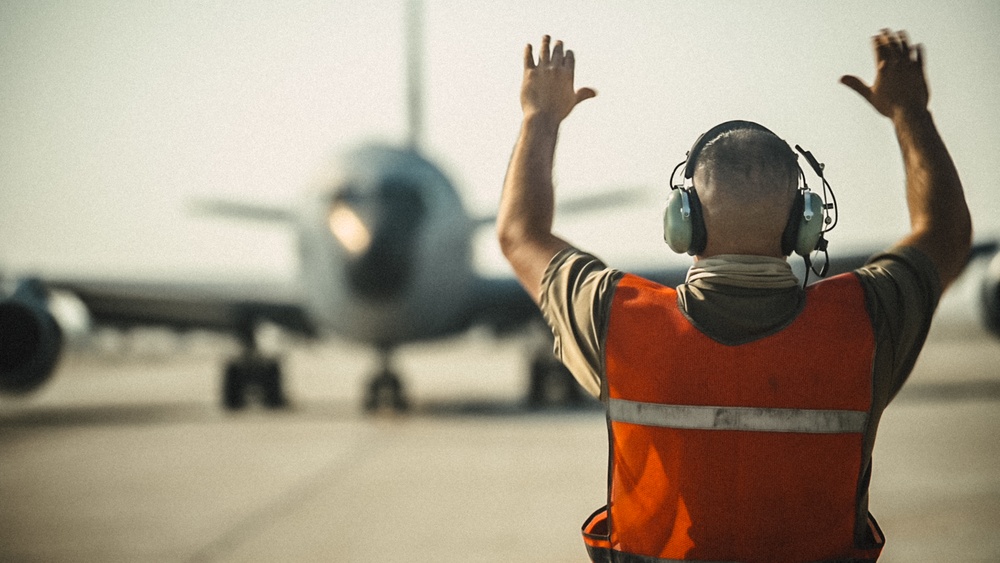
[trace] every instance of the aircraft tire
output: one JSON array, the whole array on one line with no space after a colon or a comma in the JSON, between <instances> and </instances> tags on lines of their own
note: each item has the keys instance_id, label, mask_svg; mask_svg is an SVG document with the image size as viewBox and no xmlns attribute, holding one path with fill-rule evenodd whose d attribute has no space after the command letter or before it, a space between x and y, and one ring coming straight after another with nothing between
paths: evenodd
<instances>
[{"instance_id":1,"label":"aircraft tire","mask_svg":"<svg viewBox=\"0 0 1000 563\"><path fill-rule=\"evenodd\" d=\"M527 399L528 407L535 409L540 408L544 406L546 402L545 383L545 373L544 360L536 358L532 363L529 369L529 385Z\"/></svg>"},{"instance_id":2,"label":"aircraft tire","mask_svg":"<svg viewBox=\"0 0 1000 563\"><path fill-rule=\"evenodd\" d=\"M247 400L246 396L247 374L245 367L239 361L231 361L227 366L224 373L222 391L222 405L226 410L235 411L245 408Z\"/></svg>"},{"instance_id":3,"label":"aircraft tire","mask_svg":"<svg viewBox=\"0 0 1000 563\"><path fill-rule=\"evenodd\" d=\"M260 367L260 382L262 393L262 402L265 407L271 409L278 409L288 407L288 402L283 389L283 381L280 366L276 360L265 360Z\"/></svg>"},{"instance_id":4,"label":"aircraft tire","mask_svg":"<svg viewBox=\"0 0 1000 563\"><path fill-rule=\"evenodd\" d=\"M372 378L368 386L363 409L370 413L386 407L396 413L406 412L409 408L409 402L406 397L400 378L394 373L390 371L383 371Z\"/></svg>"},{"instance_id":5,"label":"aircraft tire","mask_svg":"<svg viewBox=\"0 0 1000 563\"><path fill-rule=\"evenodd\" d=\"M577 382L568 369L559 361L545 353L535 358L531 365L529 373L529 387L527 399L529 408L538 409L554 406L562 406L566 407L577 406L584 402L585 398Z\"/></svg>"}]
</instances>

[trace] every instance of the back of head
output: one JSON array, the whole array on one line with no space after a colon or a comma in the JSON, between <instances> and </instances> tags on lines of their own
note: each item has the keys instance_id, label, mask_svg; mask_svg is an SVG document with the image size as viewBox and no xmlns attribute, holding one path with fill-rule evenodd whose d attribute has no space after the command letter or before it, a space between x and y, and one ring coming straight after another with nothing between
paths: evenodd
<instances>
[{"instance_id":1,"label":"back of head","mask_svg":"<svg viewBox=\"0 0 1000 563\"><path fill-rule=\"evenodd\" d=\"M781 238L789 219L789 215L798 184L799 169L795 154L786 142L764 128L744 127L725 131L707 142L698 154L693 183L701 201L709 243L704 254L750 254L781 255Z\"/></svg>"}]
</instances>

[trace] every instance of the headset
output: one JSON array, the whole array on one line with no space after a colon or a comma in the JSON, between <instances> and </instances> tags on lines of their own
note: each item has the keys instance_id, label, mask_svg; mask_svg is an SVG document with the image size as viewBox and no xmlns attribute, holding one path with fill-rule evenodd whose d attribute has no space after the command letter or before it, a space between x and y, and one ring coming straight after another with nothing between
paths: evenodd
<instances>
[{"instance_id":1,"label":"headset","mask_svg":"<svg viewBox=\"0 0 1000 563\"><path fill-rule=\"evenodd\" d=\"M763 131L778 138L773 132L761 125L751 121L733 120L716 125L700 136L688 152L685 159L675 167L670 177L671 191L664 213L664 240L673 251L696 256L705 250L708 235L704 223L701 205L693 181L699 155L708 144L727 132L737 130L752 130ZM782 235L781 250L786 256L795 253L803 257L808 271L812 265L810 255L817 250L827 255L820 272L813 270L819 276L825 276L829 262L827 250L828 243L824 235L836 226L838 214L835 196L824 175L825 165L817 161L811 153L795 145L796 150L801 153L823 183L823 198L811 191L802 168L797 161L799 188L791 209L789 218ZM683 176L679 181L675 181L678 172L683 166Z\"/></svg>"}]
</instances>

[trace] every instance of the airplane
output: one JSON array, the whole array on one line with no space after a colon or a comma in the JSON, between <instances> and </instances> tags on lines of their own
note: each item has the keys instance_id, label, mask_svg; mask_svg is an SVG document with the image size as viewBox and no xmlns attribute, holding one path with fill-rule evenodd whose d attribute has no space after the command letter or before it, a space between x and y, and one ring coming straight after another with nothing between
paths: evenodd
<instances>
[{"instance_id":1,"label":"airplane","mask_svg":"<svg viewBox=\"0 0 1000 563\"><path fill-rule=\"evenodd\" d=\"M252 397L271 409L287 406L280 361L261 352L257 328L267 322L312 339L332 334L377 349L380 364L366 384L363 403L365 410L405 410L410 406L392 355L399 346L453 336L481 324L504 336L542 322L538 309L515 279L480 276L473 266L472 241L477 230L492 224L492 218L470 217L453 183L421 151L420 29L418 4L412 1L407 12L407 96L409 132L405 145L365 144L341 154L323 186L306 194L296 207L283 208L231 201L197 202L197 211L214 215L286 224L296 231L301 268L295 285L259 283L171 283L93 279L21 278L0 295L0 394L25 395L40 388L54 373L68 328L53 306L54 291L71 293L84 305L93 325L125 328L157 324L178 329L208 329L232 334L241 343L241 351L222 371L221 405L230 410L243 409ZM530 361L528 400L533 405L584 400L572 377L542 342ZM982 307L987 328L1000 337L1000 256L995 243L977 244L975 256L994 256L982 280ZM671 286L683 282L687 268L654 268L636 273ZM868 254L839 256L829 261L831 275L863 265ZM586 210L589 202L581 201L574 207Z\"/></svg>"},{"instance_id":2,"label":"airplane","mask_svg":"<svg viewBox=\"0 0 1000 563\"><path fill-rule=\"evenodd\" d=\"M23 395L42 387L55 370L67 329L65 320L52 307L53 292L69 293L85 307L91 325L123 328L150 325L171 327L178 330L207 329L232 334L241 344L241 354L227 362L223 375L222 406L234 410L245 407L249 397L258 398L265 407L280 408L287 404L280 361L261 352L256 329L266 322L311 339L333 334L376 348L380 365L367 384L364 408L405 410L409 404L392 360L398 346L456 335L475 325L486 325L502 336L542 321L539 311L515 279L483 278L473 267L472 239L477 230L493 223L493 217L471 218L450 179L421 152L420 2L408 3L406 28L408 137L405 145L365 144L343 153L333 164L330 178L293 207L285 208L234 201L194 201L194 211L225 217L287 224L296 232L301 266L298 281L293 286L262 283L177 283L92 279L22 278L0 295L0 394ZM534 403L544 402L557 389L570 401L580 398L570 375L543 345L532 361L529 398ZM586 197L571 203L579 210L609 201L606 193L588 202Z\"/></svg>"}]
</instances>

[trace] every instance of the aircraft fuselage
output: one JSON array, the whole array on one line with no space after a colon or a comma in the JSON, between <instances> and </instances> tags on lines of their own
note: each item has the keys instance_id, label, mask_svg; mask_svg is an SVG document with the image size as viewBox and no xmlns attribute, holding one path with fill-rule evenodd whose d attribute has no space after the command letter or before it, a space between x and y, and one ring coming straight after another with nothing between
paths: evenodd
<instances>
[{"instance_id":1,"label":"aircraft fuselage","mask_svg":"<svg viewBox=\"0 0 1000 563\"><path fill-rule=\"evenodd\" d=\"M300 226L300 250L308 312L318 326L346 338L382 346L435 337L465 328L464 317L475 281L471 248L473 224L452 184L438 168L413 150L368 144L344 154L336 162L330 175L306 199Z\"/></svg>"}]
</instances>

